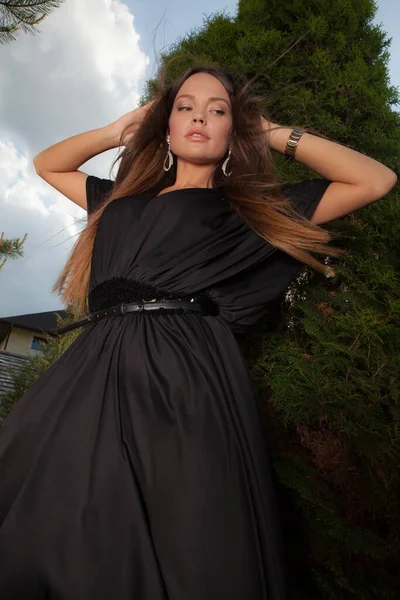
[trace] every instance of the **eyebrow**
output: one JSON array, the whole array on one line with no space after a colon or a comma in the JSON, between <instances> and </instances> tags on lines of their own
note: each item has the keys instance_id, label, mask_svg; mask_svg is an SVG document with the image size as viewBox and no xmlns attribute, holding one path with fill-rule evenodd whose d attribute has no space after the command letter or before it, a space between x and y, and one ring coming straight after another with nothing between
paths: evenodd
<instances>
[{"instance_id":1,"label":"eyebrow","mask_svg":"<svg viewBox=\"0 0 400 600\"><path fill-rule=\"evenodd\" d=\"M210 101L223 101L225 102L230 106L228 102L223 98L219 97L213 97L215 96L207 98ZM176 98L177 101L180 98L185 97L193 99L195 98L195 96L191 94L183 94Z\"/></svg>"}]
</instances>

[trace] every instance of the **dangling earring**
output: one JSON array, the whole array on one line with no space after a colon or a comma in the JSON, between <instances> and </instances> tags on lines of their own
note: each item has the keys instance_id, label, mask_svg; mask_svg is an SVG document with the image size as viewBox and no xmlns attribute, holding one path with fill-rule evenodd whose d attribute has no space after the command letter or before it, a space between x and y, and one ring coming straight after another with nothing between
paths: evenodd
<instances>
[{"instance_id":1,"label":"dangling earring","mask_svg":"<svg viewBox=\"0 0 400 600\"><path fill-rule=\"evenodd\" d=\"M231 172L227 173L226 170L227 165L229 160L231 156L231 150L229 149L228 157L227 157L222 166L222 170L225 176L229 176L233 173Z\"/></svg>"},{"instance_id":2,"label":"dangling earring","mask_svg":"<svg viewBox=\"0 0 400 600\"><path fill-rule=\"evenodd\" d=\"M170 149L170 139L167 139L168 147L168 151L164 161L164 165L163 167L166 172L170 170L173 164L173 156ZM166 162L168 158L168 166L166 166Z\"/></svg>"}]
</instances>

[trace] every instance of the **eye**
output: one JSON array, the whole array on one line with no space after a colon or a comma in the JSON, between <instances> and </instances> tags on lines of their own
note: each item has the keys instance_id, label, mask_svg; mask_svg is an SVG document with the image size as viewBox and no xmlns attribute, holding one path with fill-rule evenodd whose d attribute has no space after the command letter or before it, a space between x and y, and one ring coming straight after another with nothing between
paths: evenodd
<instances>
[{"instance_id":1,"label":"eye","mask_svg":"<svg viewBox=\"0 0 400 600\"><path fill-rule=\"evenodd\" d=\"M220 114L220 115L224 115L225 113L226 112L221 109L213 109L213 111L214 111ZM187 109L191 110L191 107L183 106L177 108L178 111L183 111L181 110Z\"/></svg>"}]
</instances>

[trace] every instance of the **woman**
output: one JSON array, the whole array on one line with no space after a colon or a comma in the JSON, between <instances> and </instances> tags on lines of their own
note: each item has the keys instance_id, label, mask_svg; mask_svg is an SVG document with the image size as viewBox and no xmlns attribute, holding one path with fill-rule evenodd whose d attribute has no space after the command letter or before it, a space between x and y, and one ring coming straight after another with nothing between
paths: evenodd
<instances>
[{"instance_id":1,"label":"woman","mask_svg":"<svg viewBox=\"0 0 400 600\"><path fill-rule=\"evenodd\" d=\"M234 335L249 330L285 290L304 262L322 271L327 270L309 251L338 255L342 252L327 245L332 235L317 226L341 217L384 196L396 182L396 175L383 165L355 151L313 135L278 127L262 118L256 101L225 70L197 67L186 72L172 86L161 89L155 101L105 127L67 139L40 153L33 162L40 176L88 212L88 222L55 286L65 302L87 316L70 326L86 325L64 355L25 393L0 430L0 597L4 600L58 599L67 600L222 600L281 600L287 596L271 470L263 436L262 415L249 371ZM280 187L272 170L271 149L290 155L316 171L322 177ZM125 145L115 183L79 172L79 166L102 151Z\"/></svg>"}]
</instances>

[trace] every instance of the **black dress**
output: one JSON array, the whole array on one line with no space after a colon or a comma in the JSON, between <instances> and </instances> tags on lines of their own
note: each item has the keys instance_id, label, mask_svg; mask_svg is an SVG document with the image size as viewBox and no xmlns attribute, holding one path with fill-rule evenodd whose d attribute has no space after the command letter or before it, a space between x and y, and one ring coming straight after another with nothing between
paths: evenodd
<instances>
[{"instance_id":1,"label":"black dress","mask_svg":"<svg viewBox=\"0 0 400 600\"><path fill-rule=\"evenodd\" d=\"M170 191L156 198L149 192L116 200L107 207L100 221L93 254L89 297L92 310L126 300L133 284L174 294L195 295L205 291L218 305L219 315L134 313L112 317L87 326L63 356L25 393L0 429L0 600L282 600L287 597L276 504L260 406L251 376L234 334L250 329L268 309L268 303L281 296L302 265L266 242L240 219L218 189L190 189ZM330 182L320 178L283 186L284 192L309 219ZM87 180L88 207L91 212L110 190L111 181L89 176Z\"/></svg>"}]
</instances>

